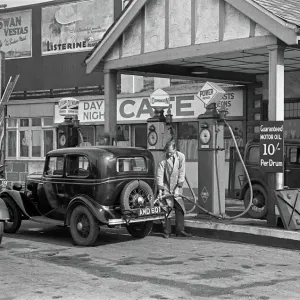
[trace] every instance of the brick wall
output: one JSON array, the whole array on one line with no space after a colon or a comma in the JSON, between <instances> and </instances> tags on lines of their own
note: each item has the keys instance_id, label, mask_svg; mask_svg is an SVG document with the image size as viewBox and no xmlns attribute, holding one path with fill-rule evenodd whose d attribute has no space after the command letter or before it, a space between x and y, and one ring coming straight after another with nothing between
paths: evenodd
<instances>
[{"instance_id":1,"label":"brick wall","mask_svg":"<svg viewBox=\"0 0 300 300\"><path fill-rule=\"evenodd\" d=\"M6 160L5 163L5 177L8 183L8 187L12 187L13 183L17 182L23 185L24 186L26 179L27 175L31 173L39 173L43 171L44 163L44 161L28 161L24 160L20 161L12 160Z\"/></svg>"}]
</instances>

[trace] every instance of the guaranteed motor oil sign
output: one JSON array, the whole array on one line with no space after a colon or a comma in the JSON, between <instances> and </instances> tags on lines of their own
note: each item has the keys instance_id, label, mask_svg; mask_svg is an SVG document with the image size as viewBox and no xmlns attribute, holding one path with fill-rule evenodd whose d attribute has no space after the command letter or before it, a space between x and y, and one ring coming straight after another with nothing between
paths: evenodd
<instances>
[{"instance_id":1,"label":"guaranteed motor oil sign","mask_svg":"<svg viewBox=\"0 0 300 300\"><path fill-rule=\"evenodd\" d=\"M260 127L260 166L265 172L269 172L282 173L284 170L284 151L283 128L283 121L264 121L266 122L261 122Z\"/></svg>"}]
</instances>

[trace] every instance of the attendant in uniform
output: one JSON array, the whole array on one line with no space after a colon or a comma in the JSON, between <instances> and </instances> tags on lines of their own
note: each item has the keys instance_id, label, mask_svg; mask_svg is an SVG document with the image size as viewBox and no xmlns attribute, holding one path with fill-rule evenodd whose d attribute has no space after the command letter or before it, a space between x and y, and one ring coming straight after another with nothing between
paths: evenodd
<instances>
[{"instance_id":1,"label":"attendant in uniform","mask_svg":"<svg viewBox=\"0 0 300 300\"><path fill-rule=\"evenodd\" d=\"M164 159L159 163L156 174L156 180L158 188L159 193L159 197L170 194L174 196L166 199L167 204L175 210L175 220L176 236L181 237L189 237L192 235L184 231L184 215L186 211L185 208L183 198L176 196L182 193L182 187L185 180L185 155L182 153L176 150L176 144L174 140L170 140L172 141L167 142L164 149L165 155ZM171 220L167 218L164 227L164 237L169 238L171 231Z\"/></svg>"}]
</instances>

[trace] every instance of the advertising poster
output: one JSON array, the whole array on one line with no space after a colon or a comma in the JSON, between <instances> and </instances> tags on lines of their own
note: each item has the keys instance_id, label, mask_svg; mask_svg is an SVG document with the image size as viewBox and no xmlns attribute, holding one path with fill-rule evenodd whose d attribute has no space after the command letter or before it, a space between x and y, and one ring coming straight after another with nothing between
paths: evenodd
<instances>
[{"instance_id":1,"label":"advertising poster","mask_svg":"<svg viewBox=\"0 0 300 300\"><path fill-rule=\"evenodd\" d=\"M0 51L4 51L6 59L19 58L31 57L32 33L32 14L30 9L25 11L13 12L10 13L0 14Z\"/></svg>"},{"instance_id":2,"label":"advertising poster","mask_svg":"<svg viewBox=\"0 0 300 300\"><path fill-rule=\"evenodd\" d=\"M42 8L42 55L57 54L91 50L102 38L107 29L111 26L114 21L114 1L110 0L90 0L88 1L75 2L64 4L60 4L53 6L49 6Z\"/></svg>"}]
</instances>

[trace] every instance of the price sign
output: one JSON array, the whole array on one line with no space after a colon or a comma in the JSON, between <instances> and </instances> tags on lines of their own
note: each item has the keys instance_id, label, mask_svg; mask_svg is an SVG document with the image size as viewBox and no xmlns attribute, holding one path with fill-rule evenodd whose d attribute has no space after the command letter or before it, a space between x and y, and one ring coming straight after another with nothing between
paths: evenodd
<instances>
[{"instance_id":1,"label":"price sign","mask_svg":"<svg viewBox=\"0 0 300 300\"><path fill-rule=\"evenodd\" d=\"M264 121L266 122L261 122L260 127L260 167L264 170L262 171L268 172L283 173L284 169L284 152L283 129L283 121Z\"/></svg>"}]
</instances>

